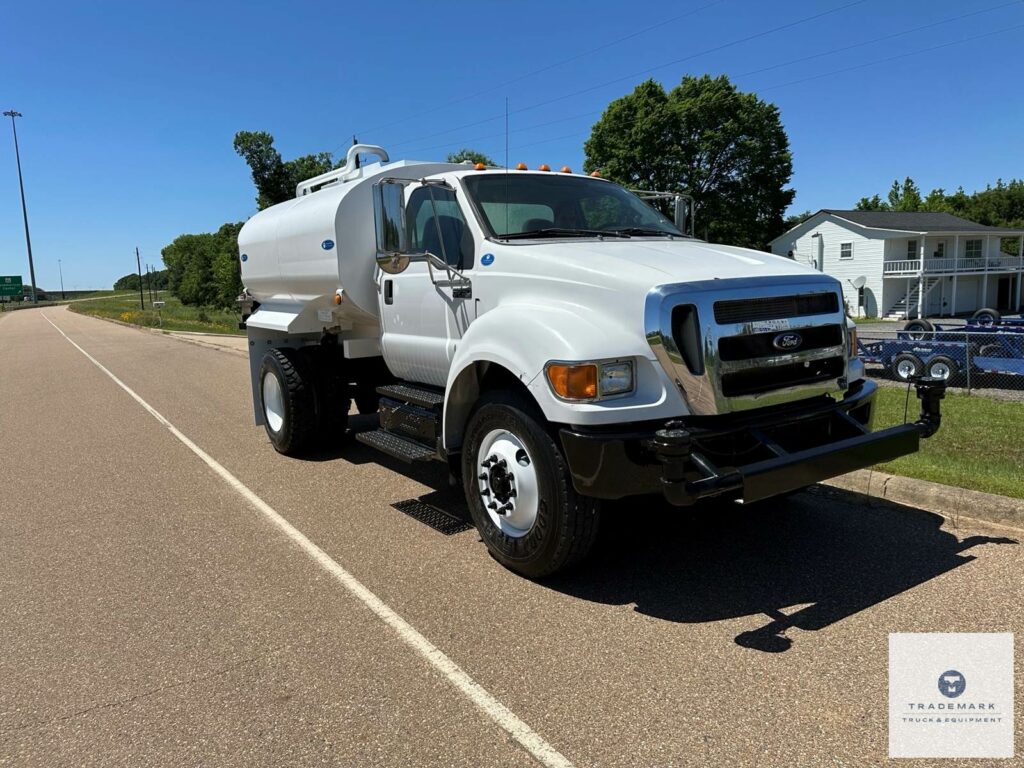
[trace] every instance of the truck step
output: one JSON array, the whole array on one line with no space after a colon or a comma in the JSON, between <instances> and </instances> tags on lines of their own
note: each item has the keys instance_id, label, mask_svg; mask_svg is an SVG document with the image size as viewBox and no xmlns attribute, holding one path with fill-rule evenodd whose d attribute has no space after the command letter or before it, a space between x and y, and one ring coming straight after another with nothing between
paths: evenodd
<instances>
[{"instance_id":1,"label":"truck step","mask_svg":"<svg viewBox=\"0 0 1024 768\"><path fill-rule=\"evenodd\" d=\"M428 409L439 408L443 406L444 400L444 395L443 391L407 383L398 383L378 387L376 391L382 396L409 403Z\"/></svg>"},{"instance_id":2,"label":"truck step","mask_svg":"<svg viewBox=\"0 0 1024 768\"><path fill-rule=\"evenodd\" d=\"M382 429L372 431L360 432L355 435L356 440L400 460L410 463L438 458L436 451L420 443L386 431Z\"/></svg>"}]
</instances>

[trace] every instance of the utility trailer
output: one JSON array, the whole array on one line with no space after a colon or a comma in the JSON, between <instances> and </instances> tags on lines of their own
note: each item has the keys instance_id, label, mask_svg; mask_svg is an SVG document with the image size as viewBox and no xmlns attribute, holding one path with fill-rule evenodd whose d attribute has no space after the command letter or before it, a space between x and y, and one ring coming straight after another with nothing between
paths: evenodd
<instances>
[{"instance_id":1,"label":"utility trailer","mask_svg":"<svg viewBox=\"0 0 1024 768\"><path fill-rule=\"evenodd\" d=\"M713 496L748 503L778 496L832 476L911 453L939 428L943 380L919 380L920 417L914 423L872 431L876 385L865 378L837 280L786 258L694 238L692 208L675 194L671 219L635 194L595 175L436 162L392 161L381 146L351 147L343 167L297 185L296 198L255 214L239 232L243 321L248 333L254 417L278 452L300 456L349 437L349 408L377 416L375 428L357 431L353 438L402 462L441 461L464 491L470 515L493 558L523 575L542 578L580 561L594 542L605 501L656 493L681 508Z\"/></svg>"},{"instance_id":2,"label":"utility trailer","mask_svg":"<svg viewBox=\"0 0 1024 768\"><path fill-rule=\"evenodd\" d=\"M951 381L960 376L990 374L1009 376L1024 376L1024 336L986 333L980 338L973 338L971 333L947 331L924 332L916 330L898 332L893 339L858 339L858 353L863 362L881 365L893 378L906 383L922 376ZM930 338L921 338L924 333Z\"/></svg>"}]
</instances>

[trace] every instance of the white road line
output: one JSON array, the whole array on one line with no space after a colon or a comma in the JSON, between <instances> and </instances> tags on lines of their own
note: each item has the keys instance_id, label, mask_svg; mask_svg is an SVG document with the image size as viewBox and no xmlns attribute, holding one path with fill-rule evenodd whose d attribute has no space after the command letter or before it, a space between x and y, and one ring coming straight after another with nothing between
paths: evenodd
<instances>
[{"instance_id":1,"label":"white road line","mask_svg":"<svg viewBox=\"0 0 1024 768\"><path fill-rule=\"evenodd\" d=\"M517 741L541 764L550 768L573 768L572 763L471 677L417 630L218 462L193 442L121 380L75 342L44 314L44 318L73 346L146 410L248 502L386 624L392 628L404 642L419 654L494 722L506 731Z\"/></svg>"}]
</instances>

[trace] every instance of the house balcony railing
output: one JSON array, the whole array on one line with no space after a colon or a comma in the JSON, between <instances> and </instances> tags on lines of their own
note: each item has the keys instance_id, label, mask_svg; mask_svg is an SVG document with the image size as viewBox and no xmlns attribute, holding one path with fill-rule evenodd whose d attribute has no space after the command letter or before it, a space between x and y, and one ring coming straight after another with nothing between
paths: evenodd
<instances>
[{"instance_id":1,"label":"house balcony railing","mask_svg":"<svg viewBox=\"0 0 1024 768\"><path fill-rule=\"evenodd\" d=\"M967 274L983 274L987 272L1014 272L1021 268L1021 261L1018 256L1006 255L982 257L940 258L928 257L923 260L923 270L921 259L886 261L883 268L883 276L899 276Z\"/></svg>"}]
</instances>

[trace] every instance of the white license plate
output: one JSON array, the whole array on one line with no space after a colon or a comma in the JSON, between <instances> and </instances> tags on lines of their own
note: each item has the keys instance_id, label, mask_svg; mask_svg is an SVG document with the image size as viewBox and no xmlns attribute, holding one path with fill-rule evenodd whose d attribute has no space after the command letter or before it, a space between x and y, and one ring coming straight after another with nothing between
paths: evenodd
<instances>
[{"instance_id":1,"label":"white license plate","mask_svg":"<svg viewBox=\"0 0 1024 768\"><path fill-rule=\"evenodd\" d=\"M789 330L790 326L790 319L776 319L770 320L756 321L751 323L751 332L758 333Z\"/></svg>"}]
</instances>

